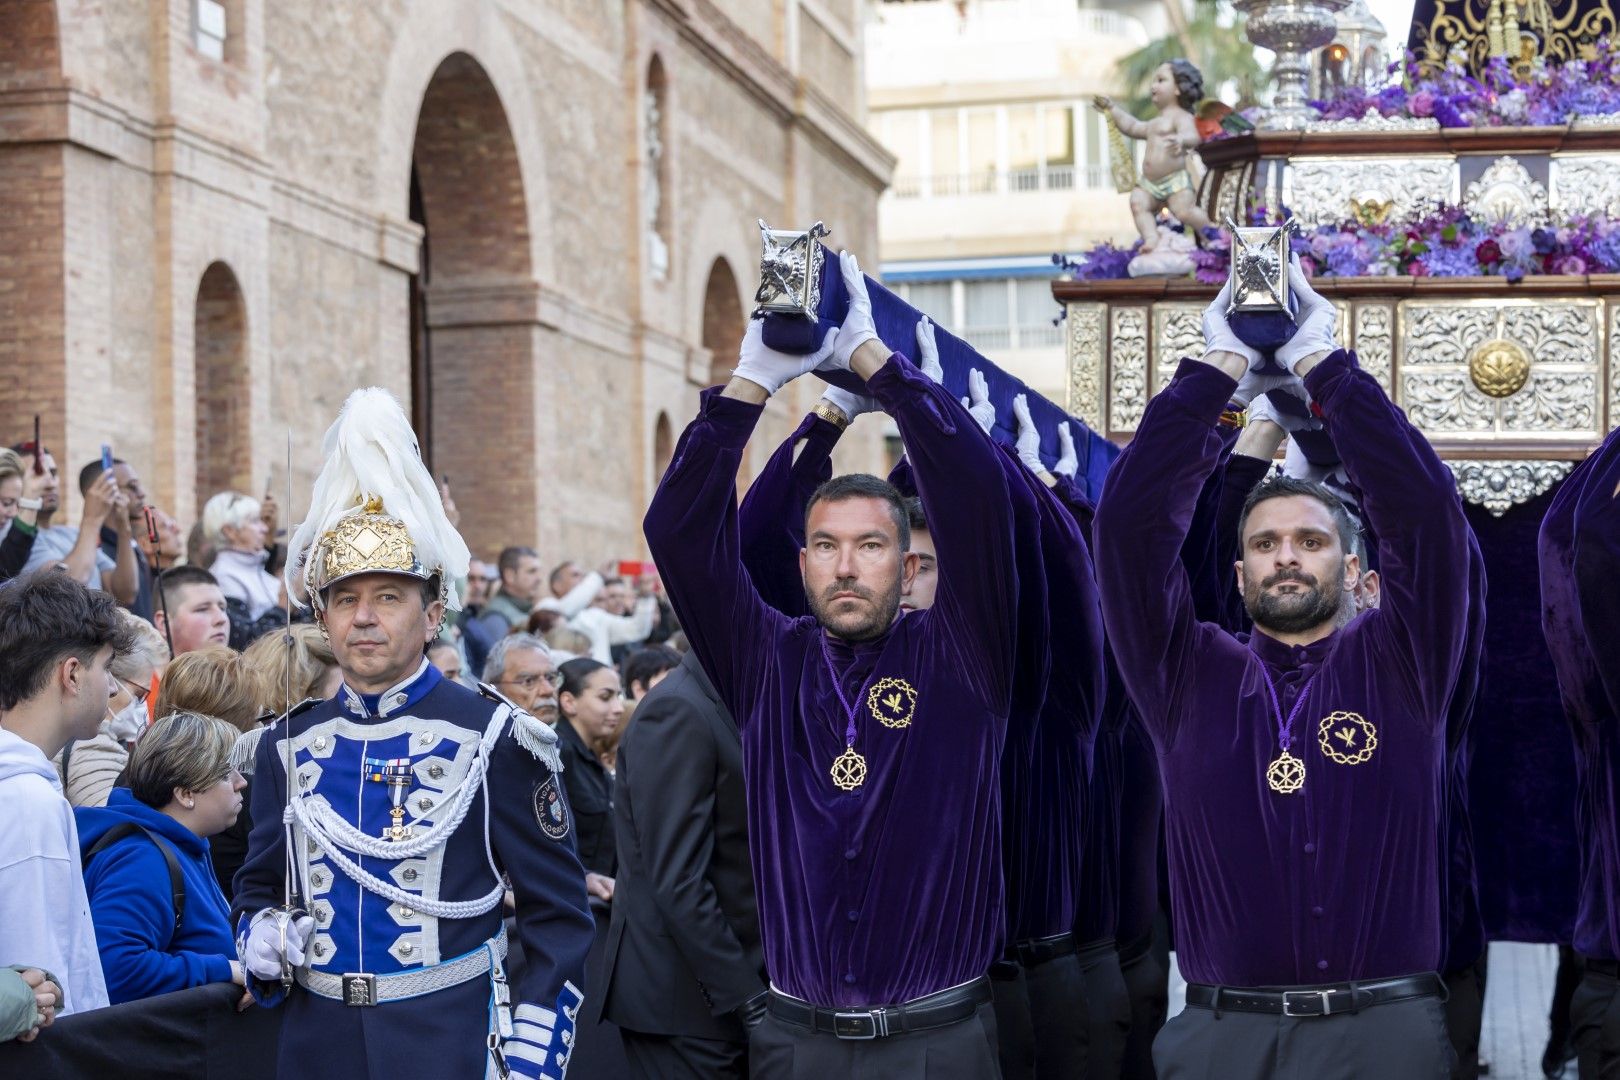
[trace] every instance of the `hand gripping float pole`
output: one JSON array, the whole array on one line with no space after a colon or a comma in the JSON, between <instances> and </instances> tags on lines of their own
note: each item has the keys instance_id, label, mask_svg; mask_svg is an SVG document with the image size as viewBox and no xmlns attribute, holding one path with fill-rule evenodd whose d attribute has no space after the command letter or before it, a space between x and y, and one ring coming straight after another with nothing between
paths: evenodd
<instances>
[{"instance_id":1,"label":"hand gripping float pole","mask_svg":"<svg viewBox=\"0 0 1620 1080\"><path fill-rule=\"evenodd\" d=\"M775 230L758 221L762 241L761 274L754 317L762 319L765 344L784 353L812 353L830 328L842 324L849 306L837 258L819 240L830 232L821 221L804 231ZM1065 422L1078 429L1074 442L1080 465L1077 479L1093 500L1120 449L975 350L972 346L939 326L935 335L946 388L957 397L967 396L970 370L983 372L998 417L991 436L1013 447L1017 438L1012 399L1026 394L1032 420L1040 433L1040 455L1050 468L1062 454L1056 430ZM914 358L916 351L915 327L924 314L868 276L867 283L876 330L886 347ZM863 381L849 371L816 372L827 381L857 394L867 394Z\"/></svg>"}]
</instances>

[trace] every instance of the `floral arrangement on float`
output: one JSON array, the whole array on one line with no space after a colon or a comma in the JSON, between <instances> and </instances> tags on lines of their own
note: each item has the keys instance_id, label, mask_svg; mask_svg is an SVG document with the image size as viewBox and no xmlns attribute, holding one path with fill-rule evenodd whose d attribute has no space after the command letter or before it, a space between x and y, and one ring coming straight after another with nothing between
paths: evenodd
<instances>
[{"instance_id":1,"label":"floral arrangement on float","mask_svg":"<svg viewBox=\"0 0 1620 1080\"><path fill-rule=\"evenodd\" d=\"M1292 238L1292 248L1307 276L1350 277L1404 276L1433 277L1500 276L1511 282L1533 275L1576 275L1620 273L1620 219L1603 216L1573 217L1561 224L1517 225L1473 220L1461 207L1441 205L1407 221L1382 223L1340 222L1305 230ZM1074 257L1054 256L1054 261L1079 280L1127 279L1127 267L1141 241L1127 248L1104 242ZM1201 233L1199 248L1190 253L1198 282L1219 285L1227 280L1231 241L1222 229L1209 228ZM1286 217L1258 206L1250 213L1248 225L1275 223Z\"/></svg>"},{"instance_id":2,"label":"floral arrangement on float","mask_svg":"<svg viewBox=\"0 0 1620 1080\"><path fill-rule=\"evenodd\" d=\"M1505 57L1492 57L1477 78L1466 73L1467 59L1458 51L1442 69L1423 63L1410 51L1388 71L1399 79L1380 89L1346 85L1330 98L1310 103L1324 121L1357 120L1372 111L1385 118L1432 119L1442 128L1477 128L1511 126L1561 126L1583 117L1605 116L1620 113L1620 50L1606 38L1595 43L1593 58L1549 64L1539 57L1516 72Z\"/></svg>"}]
</instances>

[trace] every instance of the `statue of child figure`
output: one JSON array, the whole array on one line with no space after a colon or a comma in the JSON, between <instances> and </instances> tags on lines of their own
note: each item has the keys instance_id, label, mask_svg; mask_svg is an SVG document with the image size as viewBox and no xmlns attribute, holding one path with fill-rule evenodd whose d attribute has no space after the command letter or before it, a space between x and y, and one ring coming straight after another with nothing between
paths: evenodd
<instances>
[{"instance_id":1,"label":"statue of child figure","mask_svg":"<svg viewBox=\"0 0 1620 1080\"><path fill-rule=\"evenodd\" d=\"M1159 245L1161 234L1156 225L1157 212L1164 207L1191 232L1211 225L1210 217L1196 203L1197 185L1190 169L1202 176L1201 164L1187 154L1201 142L1192 111L1204 95L1202 72L1187 59L1174 59L1158 66L1149 87L1149 97L1159 114L1146 122L1132 116L1106 96L1096 95L1093 107L1107 115L1124 135L1146 141L1140 176L1130 196L1130 208L1143 241L1142 253L1152 252Z\"/></svg>"}]
</instances>

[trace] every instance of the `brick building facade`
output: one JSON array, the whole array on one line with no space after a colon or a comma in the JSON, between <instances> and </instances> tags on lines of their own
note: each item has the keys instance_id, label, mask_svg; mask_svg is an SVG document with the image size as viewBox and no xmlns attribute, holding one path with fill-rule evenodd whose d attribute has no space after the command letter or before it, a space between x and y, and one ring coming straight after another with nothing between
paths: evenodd
<instances>
[{"instance_id":1,"label":"brick building facade","mask_svg":"<svg viewBox=\"0 0 1620 1080\"><path fill-rule=\"evenodd\" d=\"M129 0L0 0L0 438L26 438L36 412L67 479L107 441L142 472L154 500L189 523L214 490L285 491L286 434L291 429L295 520L318 467L320 435L351 388L382 384L409 403L434 473L449 476L473 550L488 557L505 542L534 542L547 560L639 553L639 518L700 389L729 369L753 296L760 217L781 226L826 219L834 239L876 265L876 201L894 162L863 128L861 0ZM770 408L749 468L795 425L818 391L808 380ZM883 468L878 422L862 422L841 449L843 469Z\"/></svg>"}]
</instances>

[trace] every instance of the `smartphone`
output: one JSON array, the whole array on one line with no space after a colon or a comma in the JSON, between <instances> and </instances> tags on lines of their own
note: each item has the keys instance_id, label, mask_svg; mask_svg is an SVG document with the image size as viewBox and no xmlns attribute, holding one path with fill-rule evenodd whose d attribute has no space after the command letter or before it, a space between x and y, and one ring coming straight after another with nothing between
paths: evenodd
<instances>
[{"instance_id":1,"label":"smartphone","mask_svg":"<svg viewBox=\"0 0 1620 1080\"><path fill-rule=\"evenodd\" d=\"M103 443L101 446L101 461L103 473L113 470L114 462L112 452L109 444Z\"/></svg>"},{"instance_id":2,"label":"smartphone","mask_svg":"<svg viewBox=\"0 0 1620 1080\"><path fill-rule=\"evenodd\" d=\"M42 445L40 441L40 418L38 414L33 415L33 436L34 458L33 468L36 475L43 475L45 471L42 459Z\"/></svg>"},{"instance_id":3,"label":"smartphone","mask_svg":"<svg viewBox=\"0 0 1620 1080\"><path fill-rule=\"evenodd\" d=\"M627 578L635 578L641 576L644 564L640 561L621 560L618 564L618 575Z\"/></svg>"},{"instance_id":4,"label":"smartphone","mask_svg":"<svg viewBox=\"0 0 1620 1080\"><path fill-rule=\"evenodd\" d=\"M144 506L143 512L147 533L149 543L156 545L159 539L156 521L152 506Z\"/></svg>"}]
</instances>

